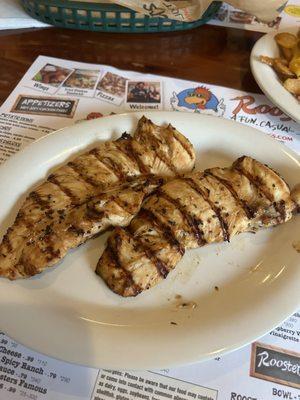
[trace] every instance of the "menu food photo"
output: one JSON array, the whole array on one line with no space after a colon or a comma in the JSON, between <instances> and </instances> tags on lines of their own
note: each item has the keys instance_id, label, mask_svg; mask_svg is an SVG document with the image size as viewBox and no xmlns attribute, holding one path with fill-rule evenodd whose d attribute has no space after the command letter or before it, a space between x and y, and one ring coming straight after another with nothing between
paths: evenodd
<instances>
[{"instance_id":1,"label":"menu food photo","mask_svg":"<svg viewBox=\"0 0 300 400\"><path fill-rule=\"evenodd\" d=\"M257 41L249 61L254 76L267 77L257 81L264 94L210 83L118 68L106 63L76 61L42 54L37 56L0 108L0 190L1 196L0 291L0 400L135 400L251 400L300 399L299 221L300 199L299 156L300 152L299 53L299 2L277 2L275 13L254 2L250 8L237 1L224 2L210 24L269 33ZM117 1L139 12L142 8L150 13L160 7L170 14L181 10L189 21L211 2L201 0L192 2L156 2Z\"/></svg>"}]
</instances>

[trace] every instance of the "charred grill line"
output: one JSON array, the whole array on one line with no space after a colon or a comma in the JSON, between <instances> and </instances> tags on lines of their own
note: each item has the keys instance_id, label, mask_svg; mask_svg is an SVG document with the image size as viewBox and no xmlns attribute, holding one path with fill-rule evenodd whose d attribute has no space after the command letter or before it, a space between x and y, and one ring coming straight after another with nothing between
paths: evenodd
<instances>
[{"instance_id":1,"label":"charred grill line","mask_svg":"<svg viewBox=\"0 0 300 400\"><path fill-rule=\"evenodd\" d=\"M69 226L68 231L72 233L76 236L84 236L85 232L82 228L79 228L72 224L72 225Z\"/></svg>"},{"instance_id":2,"label":"charred grill line","mask_svg":"<svg viewBox=\"0 0 300 400\"><path fill-rule=\"evenodd\" d=\"M48 254L47 259L47 261L51 261L55 258L61 257L60 256L60 250L54 250L54 248L52 244L50 245L45 249Z\"/></svg>"},{"instance_id":3,"label":"charred grill line","mask_svg":"<svg viewBox=\"0 0 300 400\"><path fill-rule=\"evenodd\" d=\"M54 175L50 175L48 178L48 181L56 185L66 196L70 198L71 201L71 205L78 205L80 202L78 198L73 194L71 190L63 186L57 179Z\"/></svg>"},{"instance_id":4,"label":"charred grill line","mask_svg":"<svg viewBox=\"0 0 300 400\"><path fill-rule=\"evenodd\" d=\"M132 139L132 136L125 131L126 132L123 132L121 136L115 141L117 142L124 141L128 141Z\"/></svg>"},{"instance_id":5,"label":"charred grill line","mask_svg":"<svg viewBox=\"0 0 300 400\"><path fill-rule=\"evenodd\" d=\"M35 275L37 271L37 268L33 265L29 263L26 264L24 269L22 268L22 264L19 264L19 263L14 266L14 269L18 271L21 276L27 276L25 275L31 276ZM10 271L14 274L15 274L15 271L13 270Z\"/></svg>"},{"instance_id":6,"label":"charred grill line","mask_svg":"<svg viewBox=\"0 0 300 400\"><path fill-rule=\"evenodd\" d=\"M175 167L165 156L159 149L155 149L157 150L155 151L159 159L168 166L169 169L173 172L175 176L178 176L179 174L176 168Z\"/></svg>"},{"instance_id":7,"label":"charred grill line","mask_svg":"<svg viewBox=\"0 0 300 400\"><path fill-rule=\"evenodd\" d=\"M173 166L172 162L165 157L164 153L159 150L160 146L160 142L152 135L149 135L149 139L151 147L151 148L156 154L161 161L168 166L169 169L173 172L175 176L178 176L179 175L178 171L174 165Z\"/></svg>"},{"instance_id":8,"label":"charred grill line","mask_svg":"<svg viewBox=\"0 0 300 400\"><path fill-rule=\"evenodd\" d=\"M244 169L240 168L233 164L233 168L248 179L258 190L261 193L272 203L273 203L274 207L278 213L279 213L282 220L285 220L286 214L284 201L281 201L280 204L274 202L272 196L265 190L264 190L263 186L260 181L252 176L246 171Z\"/></svg>"},{"instance_id":9,"label":"charred grill line","mask_svg":"<svg viewBox=\"0 0 300 400\"><path fill-rule=\"evenodd\" d=\"M205 201L209 204L211 208L215 213L218 219L223 233L223 237L224 241L230 241L230 237L228 229L228 226L226 222L222 217L221 212L221 210L213 204L205 193L197 184L193 179L189 178L183 178L186 183L195 191L203 197Z\"/></svg>"},{"instance_id":10,"label":"charred grill line","mask_svg":"<svg viewBox=\"0 0 300 400\"><path fill-rule=\"evenodd\" d=\"M136 164L137 166L138 164L137 160L129 149L129 145L131 141L131 139L126 140L128 141L117 141L114 143L116 148L124 155L130 160Z\"/></svg>"},{"instance_id":11,"label":"charred grill line","mask_svg":"<svg viewBox=\"0 0 300 400\"><path fill-rule=\"evenodd\" d=\"M169 127L172 131L173 135L175 139L189 155L191 159L195 156L191 150L190 146L187 145L178 134L176 131L176 130L170 123Z\"/></svg>"},{"instance_id":12,"label":"charred grill line","mask_svg":"<svg viewBox=\"0 0 300 400\"><path fill-rule=\"evenodd\" d=\"M185 250L181 245L174 235L172 231L168 225L163 223L162 221L158 219L156 215L153 212L148 209L142 208L139 215L151 223L155 226L157 226L159 230L162 234L171 247L176 247L179 253L183 256L185 252Z\"/></svg>"},{"instance_id":13,"label":"charred grill line","mask_svg":"<svg viewBox=\"0 0 300 400\"><path fill-rule=\"evenodd\" d=\"M116 163L110 159L108 158L102 158L100 161L100 158L99 157L99 161L103 162L102 163L116 175L119 180L123 180L124 178L124 174L121 167Z\"/></svg>"},{"instance_id":14,"label":"charred grill line","mask_svg":"<svg viewBox=\"0 0 300 400\"><path fill-rule=\"evenodd\" d=\"M176 207L180 212L183 217L186 221L197 242L199 246L203 246L206 242L203 237L203 232L200 230L198 224L201 223L189 213L186 209L186 208L181 205L179 200L171 197L161 189L158 189L157 194L161 196Z\"/></svg>"},{"instance_id":15,"label":"charred grill line","mask_svg":"<svg viewBox=\"0 0 300 400\"><path fill-rule=\"evenodd\" d=\"M112 195L110 199L109 200L110 202L114 202L126 213L131 215L135 212L131 209L130 208L130 204L126 201L122 201L118 200L118 195ZM103 212L99 211L96 210L95 205L96 203L97 205L97 201L88 207L91 212L102 217L103 217ZM142 185L140 184L135 187L136 188L132 187L132 189L136 192L138 192L142 190L150 182L146 181L146 183ZM96 218L92 216L93 220L94 219ZM125 189L124 185L123 188Z\"/></svg>"},{"instance_id":16,"label":"charred grill line","mask_svg":"<svg viewBox=\"0 0 300 400\"><path fill-rule=\"evenodd\" d=\"M50 208L49 203L48 201L42 199L40 195L35 191L31 192L29 195L30 199L31 198L39 205L40 205L42 209L45 208Z\"/></svg>"},{"instance_id":17,"label":"charred grill line","mask_svg":"<svg viewBox=\"0 0 300 400\"><path fill-rule=\"evenodd\" d=\"M9 234L11 231L11 229L9 228L6 233L4 237L3 238L2 243L6 245L8 252L11 252L13 249L12 245L9 238Z\"/></svg>"},{"instance_id":18,"label":"charred grill line","mask_svg":"<svg viewBox=\"0 0 300 400\"><path fill-rule=\"evenodd\" d=\"M274 206L277 211L280 215L282 220L285 221L286 217L286 207L285 207L286 205L284 200L282 200L278 203L274 203L276 204Z\"/></svg>"},{"instance_id":19,"label":"charred grill line","mask_svg":"<svg viewBox=\"0 0 300 400\"><path fill-rule=\"evenodd\" d=\"M131 237L133 241L137 242L140 247L145 254L148 259L150 259L155 266L159 275L165 279L168 275L169 271L166 264L156 256L154 252L144 243L138 237L134 236L130 230L130 226L124 229L126 233Z\"/></svg>"},{"instance_id":20,"label":"charred grill line","mask_svg":"<svg viewBox=\"0 0 300 400\"><path fill-rule=\"evenodd\" d=\"M146 167L135 153L132 147L132 142L132 138L124 142L116 142L115 145L120 152L121 152L133 162L138 168L141 174L147 174L151 171Z\"/></svg>"},{"instance_id":21,"label":"charred grill line","mask_svg":"<svg viewBox=\"0 0 300 400\"><path fill-rule=\"evenodd\" d=\"M148 174L151 172L148 166L146 166L140 158L138 154L137 155L132 145L132 143L134 140L135 139L131 139L133 140L127 143L126 151L128 151L128 152L136 162L137 163L140 170L143 174Z\"/></svg>"},{"instance_id":22,"label":"charred grill line","mask_svg":"<svg viewBox=\"0 0 300 400\"><path fill-rule=\"evenodd\" d=\"M92 154L103 164L116 175L118 179L123 180L124 178L124 174L120 166L112 160L107 157L102 158L99 154L98 155L97 149L92 149L94 150L91 150L90 154Z\"/></svg>"},{"instance_id":23,"label":"charred grill line","mask_svg":"<svg viewBox=\"0 0 300 400\"><path fill-rule=\"evenodd\" d=\"M113 201L125 212L132 215L133 214L132 210L129 210L128 207L128 203L126 208L126 206L123 202L119 201L116 196L111 199Z\"/></svg>"},{"instance_id":24,"label":"charred grill line","mask_svg":"<svg viewBox=\"0 0 300 400\"><path fill-rule=\"evenodd\" d=\"M264 190L264 189L257 180L246 171L245 170L234 165L233 168L239 173L248 179L248 181L256 187L260 193L262 193L269 201L273 202L273 200L272 198L267 191Z\"/></svg>"},{"instance_id":25,"label":"charred grill line","mask_svg":"<svg viewBox=\"0 0 300 400\"><path fill-rule=\"evenodd\" d=\"M231 184L231 183L213 174L210 170L206 170L205 173L221 183L224 187L225 186L234 198L237 204L239 204L244 211L248 219L250 219L254 218L255 214L254 210L251 209L244 200L240 199L237 193Z\"/></svg>"},{"instance_id":26,"label":"charred grill line","mask_svg":"<svg viewBox=\"0 0 300 400\"><path fill-rule=\"evenodd\" d=\"M51 260L60 256L60 250L54 250L54 246L52 241L53 237L53 231L51 226L50 224L45 227L44 231L40 232L39 238L37 238L34 240L43 239L47 244L47 248L46 246L44 252L47 253L47 261L53 261ZM20 260L23 261L23 257L21 256ZM27 260L24 264L24 265L28 264Z\"/></svg>"},{"instance_id":27,"label":"charred grill line","mask_svg":"<svg viewBox=\"0 0 300 400\"><path fill-rule=\"evenodd\" d=\"M100 221L103 217L104 219L105 214L103 211L99 211L95 209L94 204L92 205L88 205L88 203L86 207L85 216L86 216L88 220L93 221Z\"/></svg>"},{"instance_id":28,"label":"charred grill line","mask_svg":"<svg viewBox=\"0 0 300 400\"><path fill-rule=\"evenodd\" d=\"M23 278L24 274L24 270L22 268L21 271L18 267L20 266L17 264L12 268L10 268L8 272L9 272L9 275L10 279L14 279L16 277L17 273L18 272Z\"/></svg>"},{"instance_id":29,"label":"charred grill line","mask_svg":"<svg viewBox=\"0 0 300 400\"><path fill-rule=\"evenodd\" d=\"M112 245L110 240L108 240L107 250L108 250L115 265L123 271L126 277L126 282L127 286L129 286L133 288L134 292L135 295L139 294L142 290L142 288L134 282L131 273L124 268L121 263L118 256L119 249L121 245L122 240L118 233L116 233L115 236L116 252Z\"/></svg>"},{"instance_id":30,"label":"charred grill line","mask_svg":"<svg viewBox=\"0 0 300 400\"><path fill-rule=\"evenodd\" d=\"M97 182L92 178L85 174L81 168L73 162L69 162L67 165L85 182L89 184L94 187L98 187L99 186Z\"/></svg>"}]
</instances>

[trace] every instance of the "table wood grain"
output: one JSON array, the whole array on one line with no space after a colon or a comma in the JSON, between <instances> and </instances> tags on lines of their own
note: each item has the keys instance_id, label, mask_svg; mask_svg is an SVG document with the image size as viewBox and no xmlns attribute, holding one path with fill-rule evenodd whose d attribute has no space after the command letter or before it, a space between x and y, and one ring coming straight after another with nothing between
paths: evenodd
<instances>
[{"instance_id":1,"label":"table wood grain","mask_svg":"<svg viewBox=\"0 0 300 400\"><path fill-rule=\"evenodd\" d=\"M52 28L0 31L0 105L4 101L33 62L40 55L50 56L91 63L108 64L118 68L173 77L225 86L246 91L261 93L250 71L249 58L252 47L261 34L249 31L206 25L195 29L182 32L141 34L121 34L93 32Z\"/></svg>"}]
</instances>

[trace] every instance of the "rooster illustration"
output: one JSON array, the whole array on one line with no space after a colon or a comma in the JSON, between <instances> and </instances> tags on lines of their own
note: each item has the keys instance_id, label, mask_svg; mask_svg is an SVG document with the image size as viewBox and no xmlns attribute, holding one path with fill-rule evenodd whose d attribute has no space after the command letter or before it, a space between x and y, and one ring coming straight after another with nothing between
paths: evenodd
<instances>
[{"instance_id":1,"label":"rooster illustration","mask_svg":"<svg viewBox=\"0 0 300 400\"><path fill-rule=\"evenodd\" d=\"M198 86L200 87L186 89L178 93L173 92L173 96L170 100L172 108L178 111L191 110L195 112L201 112L201 113L218 115L220 116L224 114L225 108L223 98L219 101L217 97L207 88L203 86Z\"/></svg>"},{"instance_id":2,"label":"rooster illustration","mask_svg":"<svg viewBox=\"0 0 300 400\"><path fill-rule=\"evenodd\" d=\"M197 87L193 92L188 94L185 98L185 102L188 104L192 104L196 106L196 108L200 109L202 110L206 108L205 106L209 100L210 100L212 95L210 91L207 88L203 87Z\"/></svg>"}]
</instances>

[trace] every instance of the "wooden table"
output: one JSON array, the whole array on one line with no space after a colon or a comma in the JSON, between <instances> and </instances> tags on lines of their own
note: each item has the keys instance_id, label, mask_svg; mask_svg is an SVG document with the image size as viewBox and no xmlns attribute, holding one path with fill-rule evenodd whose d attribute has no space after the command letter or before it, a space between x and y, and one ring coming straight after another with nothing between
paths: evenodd
<instances>
[{"instance_id":1,"label":"wooden table","mask_svg":"<svg viewBox=\"0 0 300 400\"><path fill-rule=\"evenodd\" d=\"M250 71L249 58L252 47L261 34L254 32L206 25L189 31L158 34L125 34L99 33L53 28L0 31L0 105L4 101L38 55L50 56L92 63L108 64L123 69L139 71L214 84L254 92L261 93Z\"/></svg>"}]
</instances>

